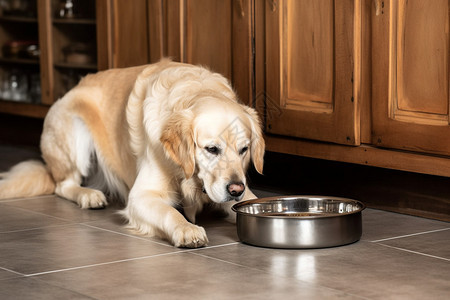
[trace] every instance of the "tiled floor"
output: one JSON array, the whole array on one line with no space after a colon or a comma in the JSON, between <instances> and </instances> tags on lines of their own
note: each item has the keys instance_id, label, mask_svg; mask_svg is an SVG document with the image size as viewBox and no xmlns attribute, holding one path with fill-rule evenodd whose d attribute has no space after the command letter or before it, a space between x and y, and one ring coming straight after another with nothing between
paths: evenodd
<instances>
[{"instance_id":1,"label":"tiled floor","mask_svg":"<svg viewBox=\"0 0 450 300\"><path fill-rule=\"evenodd\" d=\"M121 219L116 213L116 206L101 210L81 210L71 203L52 195L27 199L0 200L0 299L178 299L182 298L203 299L402 299L448 299L450 292L450 223L368 209L363 212L363 237L358 243L334 248L301 250L265 249L240 243L233 224L204 217L200 222L206 229L210 242L209 246L201 249L178 249L161 240L134 235L123 228ZM0 147L0 169L15 162L22 152ZM269 195L263 190L258 190L260 196Z\"/></svg>"}]
</instances>

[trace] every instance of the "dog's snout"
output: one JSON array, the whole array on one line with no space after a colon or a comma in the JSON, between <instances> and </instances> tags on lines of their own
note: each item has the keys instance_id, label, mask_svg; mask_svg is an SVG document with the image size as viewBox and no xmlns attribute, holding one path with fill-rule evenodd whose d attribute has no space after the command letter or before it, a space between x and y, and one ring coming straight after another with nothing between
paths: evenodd
<instances>
[{"instance_id":1,"label":"dog's snout","mask_svg":"<svg viewBox=\"0 0 450 300\"><path fill-rule=\"evenodd\" d=\"M241 182L234 182L227 185L227 187L228 193L233 197L238 197L242 195L245 189L245 187L243 183Z\"/></svg>"}]
</instances>

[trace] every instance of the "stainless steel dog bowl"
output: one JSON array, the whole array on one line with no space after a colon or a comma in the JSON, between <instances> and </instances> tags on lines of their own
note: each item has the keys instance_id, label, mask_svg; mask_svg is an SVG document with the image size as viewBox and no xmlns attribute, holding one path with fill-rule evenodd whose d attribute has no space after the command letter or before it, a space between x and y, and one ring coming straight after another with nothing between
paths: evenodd
<instances>
[{"instance_id":1,"label":"stainless steel dog bowl","mask_svg":"<svg viewBox=\"0 0 450 300\"><path fill-rule=\"evenodd\" d=\"M340 246L358 241L362 233L362 221L361 212L365 208L364 204L358 201L344 198L317 196L288 196L286 197L271 197L245 201L235 204L232 208L236 213L237 233L242 242L258 246L276 248L318 248Z\"/></svg>"}]
</instances>

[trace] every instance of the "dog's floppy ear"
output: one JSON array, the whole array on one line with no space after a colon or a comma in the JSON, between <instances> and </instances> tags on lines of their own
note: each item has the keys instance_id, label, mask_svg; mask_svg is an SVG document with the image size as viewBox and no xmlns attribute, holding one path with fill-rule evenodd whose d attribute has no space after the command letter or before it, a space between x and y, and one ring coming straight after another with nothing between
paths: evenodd
<instances>
[{"instance_id":1,"label":"dog's floppy ear","mask_svg":"<svg viewBox=\"0 0 450 300\"><path fill-rule=\"evenodd\" d=\"M174 162L182 167L186 178L189 178L193 176L195 168L195 146L192 127L193 114L188 110L175 113L171 116L163 128L160 140L162 142L166 155L174 161Z\"/></svg>"},{"instance_id":2,"label":"dog's floppy ear","mask_svg":"<svg viewBox=\"0 0 450 300\"><path fill-rule=\"evenodd\" d=\"M256 170L261 174L263 173L263 169L265 148L265 144L262 132L260 119L257 113L254 109L247 106L244 106L245 111L249 114L249 118L250 120L252 133L251 142L251 157Z\"/></svg>"}]
</instances>

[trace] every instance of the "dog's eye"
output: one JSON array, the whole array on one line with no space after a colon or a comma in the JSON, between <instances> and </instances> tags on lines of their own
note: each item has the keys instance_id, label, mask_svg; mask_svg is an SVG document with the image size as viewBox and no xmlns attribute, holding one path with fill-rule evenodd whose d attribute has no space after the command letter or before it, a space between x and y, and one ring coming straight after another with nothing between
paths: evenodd
<instances>
[{"instance_id":1,"label":"dog's eye","mask_svg":"<svg viewBox=\"0 0 450 300\"><path fill-rule=\"evenodd\" d=\"M242 148L239 152L240 155L242 155L247 152L248 148L248 146L246 146Z\"/></svg>"},{"instance_id":2,"label":"dog's eye","mask_svg":"<svg viewBox=\"0 0 450 300\"><path fill-rule=\"evenodd\" d=\"M220 151L218 147L214 146L207 146L206 145L205 150L208 152L215 155L218 155Z\"/></svg>"}]
</instances>

